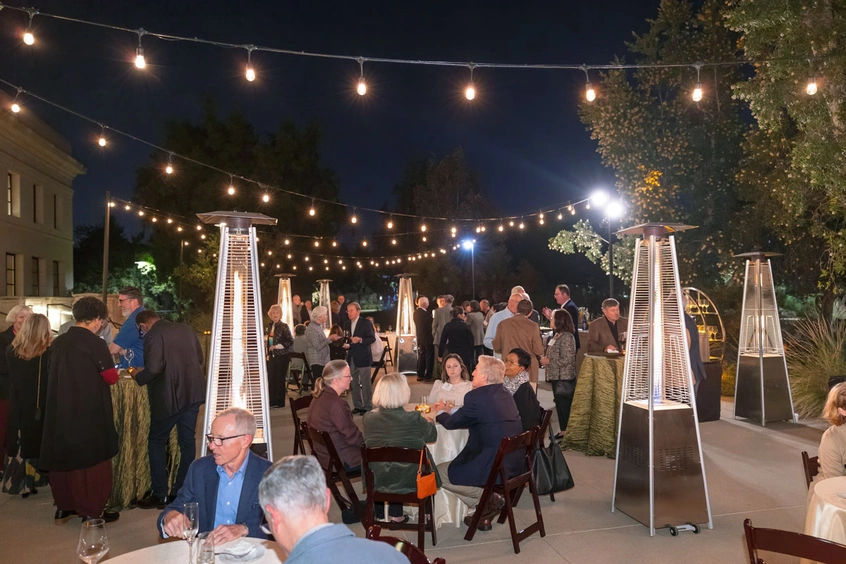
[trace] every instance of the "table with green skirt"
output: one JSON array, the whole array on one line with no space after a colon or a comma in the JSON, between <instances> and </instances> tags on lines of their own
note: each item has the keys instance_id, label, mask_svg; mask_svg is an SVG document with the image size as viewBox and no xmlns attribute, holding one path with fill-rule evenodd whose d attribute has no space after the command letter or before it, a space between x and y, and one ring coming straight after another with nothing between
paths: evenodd
<instances>
[{"instance_id":1,"label":"table with green skirt","mask_svg":"<svg viewBox=\"0 0 846 564\"><path fill-rule=\"evenodd\" d=\"M148 436L151 419L147 387L139 385L122 370L121 377L111 390L115 426L118 436L119 445L118 454L112 459L113 481L111 496L107 506L110 511L121 510L132 506L150 490L151 480L148 452ZM168 486L173 484L180 457L175 427L171 432L167 449Z\"/></svg>"},{"instance_id":2,"label":"table with green skirt","mask_svg":"<svg viewBox=\"0 0 846 564\"><path fill-rule=\"evenodd\" d=\"M619 416L622 392L624 361L622 356L611 357L585 354L579 373L566 432L561 444L563 449L576 450L592 456L600 456L615 457Z\"/></svg>"}]
</instances>

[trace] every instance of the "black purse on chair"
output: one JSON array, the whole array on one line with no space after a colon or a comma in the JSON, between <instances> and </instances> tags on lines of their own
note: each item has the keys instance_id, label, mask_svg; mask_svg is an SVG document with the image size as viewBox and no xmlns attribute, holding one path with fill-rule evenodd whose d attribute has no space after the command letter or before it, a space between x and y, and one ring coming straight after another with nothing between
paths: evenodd
<instances>
[{"instance_id":1,"label":"black purse on chair","mask_svg":"<svg viewBox=\"0 0 846 564\"><path fill-rule=\"evenodd\" d=\"M550 445L546 447L540 447L535 450L532 461L532 469L538 495L548 495L569 489L574 487L574 482L568 466L561 450L554 439L551 426L549 426Z\"/></svg>"}]
</instances>

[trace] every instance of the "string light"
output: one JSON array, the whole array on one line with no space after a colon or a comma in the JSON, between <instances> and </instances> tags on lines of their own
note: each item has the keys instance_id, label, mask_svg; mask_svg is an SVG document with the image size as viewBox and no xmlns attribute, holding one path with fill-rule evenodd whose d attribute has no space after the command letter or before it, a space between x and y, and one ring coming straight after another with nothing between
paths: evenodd
<instances>
[{"instance_id":1,"label":"string light","mask_svg":"<svg viewBox=\"0 0 846 564\"><path fill-rule=\"evenodd\" d=\"M355 207L353 210L353 213L350 219L350 220L352 224L356 224L358 221L356 214Z\"/></svg>"},{"instance_id":2,"label":"string light","mask_svg":"<svg viewBox=\"0 0 846 564\"><path fill-rule=\"evenodd\" d=\"M315 206L314 208L315 202L314 198L313 200L312 198L312 203L309 209L309 216L314 217L316 213Z\"/></svg>"},{"instance_id":3,"label":"string light","mask_svg":"<svg viewBox=\"0 0 846 564\"><path fill-rule=\"evenodd\" d=\"M143 217L145 214L143 210L139 210L138 213L139 216Z\"/></svg>"},{"instance_id":4,"label":"string light","mask_svg":"<svg viewBox=\"0 0 846 564\"><path fill-rule=\"evenodd\" d=\"M467 100L471 101L475 99L476 95L476 89L473 80L473 73L476 65L472 62L469 66L470 72L470 80L465 90L465 96Z\"/></svg>"},{"instance_id":5,"label":"string light","mask_svg":"<svg viewBox=\"0 0 846 564\"><path fill-rule=\"evenodd\" d=\"M166 174L171 175L174 171L174 167L173 169L172 160L173 155L171 152L168 157L168 162L165 169Z\"/></svg>"},{"instance_id":6,"label":"string light","mask_svg":"<svg viewBox=\"0 0 846 564\"><path fill-rule=\"evenodd\" d=\"M700 72L702 64L698 63L694 65L697 71L697 84L692 94L692 101L698 102L702 100L703 96L703 92L702 85L700 79Z\"/></svg>"},{"instance_id":7,"label":"string light","mask_svg":"<svg viewBox=\"0 0 846 564\"><path fill-rule=\"evenodd\" d=\"M128 211L131 209L131 206L127 204L126 206L125 204L125 210ZM172 220L169 220L169 224L171 221Z\"/></svg>"},{"instance_id":8,"label":"string light","mask_svg":"<svg viewBox=\"0 0 846 564\"><path fill-rule=\"evenodd\" d=\"M231 174L230 177L230 181L229 186L227 192L229 195L233 195L237 192L236 191L234 184L234 180Z\"/></svg>"},{"instance_id":9,"label":"string light","mask_svg":"<svg viewBox=\"0 0 846 564\"><path fill-rule=\"evenodd\" d=\"M284 241L284 245L290 245L290 239L285 239Z\"/></svg>"},{"instance_id":10,"label":"string light","mask_svg":"<svg viewBox=\"0 0 846 564\"><path fill-rule=\"evenodd\" d=\"M320 247L320 243L319 240L315 240L314 242L314 246L315 248L319 248Z\"/></svg>"},{"instance_id":11,"label":"string light","mask_svg":"<svg viewBox=\"0 0 846 564\"><path fill-rule=\"evenodd\" d=\"M387 229L393 229L394 224L393 221L393 216L390 216L386 226L387 226Z\"/></svg>"},{"instance_id":12,"label":"string light","mask_svg":"<svg viewBox=\"0 0 846 564\"><path fill-rule=\"evenodd\" d=\"M146 65L146 62L142 45L142 38L147 32L142 28L135 31L138 35L138 46L136 49L136 55L134 63L138 69L145 69Z\"/></svg>"},{"instance_id":13,"label":"string light","mask_svg":"<svg viewBox=\"0 0 846 564\"><path fill-rule=\"evenodd\" d=\"M809 59L808 62L811 69L811 77L806 87L806 93L812 96L817 93L817 86L815 77L813 71L813 67L811 59Z\"/></svg>"},{"instance_id":14,"label":"string light","mask_svg":"<svg viewBox=\"0 0 846 564\"><path fill-rule=\"evenodd\" d=\"M368 243L366 239L362 241L362 245L363 247L367 247L368 245Z\"/></svg>"},{"instance_id":15,"label":"string light","mask_svg":"<svg viewBox=\"0 0 846 564\"><path fill-rule=\"evenodd\" d=\"M249 45L245 47L247 49L248 57L245 75L247 81L252 82L255 80L256 76L255 70L252 66L251 61L251 52L257 48L253 45Z\"/></svg>"},{"instance_id":16,"label":"string light","mask_svg":"<svg viewBox=\"0 0 846 564\"><path fill-rule=\"evenodd\" d=\"M522 219L521 220L518 227L522 230L523 229L525 228L525 225Z\"/></svg>"},{"instance_id":17,"label":"string light","mask_svg":"<svg viewBox=\"0 0 846 564\"><path fill-rule=\"evenodd\" d=\"M364 61L363 57L359 57L358 61L360 65L360 77L357 86L357 92L360 96L364 96L367 91L367 86L364 78L363 69L363 65Z\"/></svg>"},{"instance_id":18,"label":"string light","mask_svg":"<svg viewBox=\"0 0 846 564\"><path fill-rule=\"evenodd\" d=\"M332 248L337 247L337 242L333 240L331 244Z\"/></svg>"},{"instance_id":19,"label":"string light","mask_svg":"<svg viewBox=\"0 0 846 564\"><path fill-rule=\"evenodd\" d=\"M101 125L101 133L98 139L98 145L101 147L105 147L107 144L107 140L105 136L105 126Z\"/></svg>"},{"instance_id":20,"label":"string light","mask_svg":"<svg viewBox=\"0 0 846 564\"><path fill-rule=\"evenodd\" d=\"M427 242L427 237L425 236L423 236L422 239L423 242Z\"/></svg>"},{"instance_id":21,"label":"string light","mask_svg":"<svg viewBox=\"0 0 846 564\"><path fill-rule=\"evenodd\" d=\"M427 226L426 224L422 224L421 227L421 232L426 232L427 230Z\"/></svg>"},{"instance_id":22,"label":"string light","mask_svg":"<svg viewBox=\"0 0 846 564\"><path fill-rule=\"evenodd\" d=\"M504 227L501 223L498 227L498 231L501 232L505 231L504 230Z\"/></svg>"},{"instance_id":23,"label":"string light","mask_svg":"<svg viewBox=\"0 0 846 564\"><path fill-rule=\"evenodd\" d=\"M264 193L262 197L262 201L265 203L268 203L270 199L270 197L268 193Z\"/></svg>"},{"instance_id":24,"label":"string light","mask_svg":"<svg viewBox=\"0 0 846 564\"><path fill-rule=\"evenodd\" d=\"M593 102L596 97L596 93L594 89L591 84L587 67L583 66L582 68L584 71L586 79L585 97L588 102Z\"/></svg>"},{"instance_id":25,"label":"string light","mask_svg":"<svg viewBox=\"0 0 846 564\"><path fill-rule=\"evenodd\" d=\"M35 43L35 38L32 29L32 23L34 15L38 13L35 9L30 8L26 10L29 14L29 22L27 27L23 36L23 40L26 45L31 46Z\"/></svg>"},{"instance_id":26,"label":"string light","mask_svg":"<svg viewBox=\"0 0 846 564\"><path fill-rule=\"evenodd\" d=\"M396 245L397 244L397 240L396 239L392 239L391 242L392 245Z\"/></svg>"},{"instance_id":27,"label":"string light","mask_svg":"<svg viewBox=\"0 0 846 564\"><path fill-rule=\"evenodd\" d=\"M172 224L173 222L174 221L170 218L168 218L167 221L168 224Z\"/></svg>"},{"instance_id":28,"label":"string light","mask_svg":"<svg viewBox=\"0 0 846 564\"><path fill-rule=\"evenodd\" d=\"M509 222L509 227L513 227L514 226L514 222L515 221L511 220Z\"/></svg>"},{"instance_id":29,"label":"string light","mask_svg":"<svg viewBox=\"0 0 846 564\"><path fill-rule=\"evenodd\" d=\"M560 220L558 221L563 220L563 214L560 210L558 214L557 215L557 219Z\"/></svg>"}]
</instances>

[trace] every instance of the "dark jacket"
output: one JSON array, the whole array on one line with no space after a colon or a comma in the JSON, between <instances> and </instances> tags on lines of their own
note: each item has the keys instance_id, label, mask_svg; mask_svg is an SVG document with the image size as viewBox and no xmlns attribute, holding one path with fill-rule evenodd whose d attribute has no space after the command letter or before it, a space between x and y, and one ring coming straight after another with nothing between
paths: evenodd
<instances>
[{"instance_id":1,"label":"dark jacket","mask_svg":"<svg viewBox=\"0 0 846 564\"><path fill-rule=\"evenodd\" d=\"M293 343L294 339L290 329L286 323L280 320L267 326L265 334L268 345L282 345L283 349L276 349L269 351L270 355L275 356L290 354L293 350ZM273 343L269 342L271 329L273 333Z\"/></svg>"},{"instance_id":2,"label":"dark jacket","mask_svg":"<svg viewBox=\"0 0 846 564\"><path fill-rule=\"evenodd\" d=\"M147 333L144 339L144 355L146 366L134 376L138 385L148 385L151 419L156 421L168 418L187 408L203 403L205 399L206 385L202 365L204 358L202 349L193 329L188 325L161 319L156 322Z\"/></svg>"},{"instance_id":3,"label":"dark jacket","mask_svg":"<svg viewBox=\"0 0 846 564\"><path fill-rule=\"evenodd\" d=\"M11 344L15 336L13 326L9 326L6 330L0 333L0 361L0 400L9 398L9 370L6 358L5 352Z\"/></svg>"},{"instance_id":4,"label":"dark jacket","mask_svg":"<svg viewBox=\"0 0 846 564\"><path fill-rule=\"evenodd\" d=\"M473 366L474 338L472 331L465 321L459 318L454 318L444 326L439 344L438 356L442 358L449 354L458 354L461 358L463 362L468 368Z\"/></svg>"},{"instance_id":5,"label":"dark jacket","mask_svg":"<svg viewBox=\"0 0 846 564\"><path fill-rule=\"evenodd\" d=\"M353 468L360 466L361 462L361 455L360 448L364 441L363 435L353 421L352 414L349 405L344 399L340 398L335 390L325 385L322 393L312 401L308 413L308 424L319 431L328 432L342 462ZM320 446L315 444L315 448L322 465L325 467L328 462L327 455Z\"/></svg>"},{"instance_id":6,"label":"dark jacket","mask_svg":"<svg viewBox=\"0 0 846 564\"><path fill-rule=\"evenodd\" d=\"M703 362L701 358L699 338L699 332L694 318L683 312L685 327L689 331L691 339L689 353L690 363L694 378L694 384L697 384L706 379L707 376Z\"/></svg>"},{"instance_id":7,"label":"dark jacket","mask_svg":"<svg viewBox=\"0 0 846 564\"><path fill-rule=\"evenodd\" d=\"M575 329L574 333L576 350L580 349L579 330L578 326L579 318L579 310L577 305L576 305L571 298L568 302L563 305L561 309L568 311L572 317L573 325Z\"/></svg>"},{"instance_id":8,"label":"dark jacket","mask_svg":"<svg viewBox=\"0 0 846 564\"><path fill-rule=\"evenodd\" d=\"M42 356L27 360L20 359L9 345L5 355L10 377L9 413L5 440L6 454L14 458L19 452L22 459L35 459L39 458L43 427L43 419L46 401L51 352L49 348ZM40 409L40 417L36 421L36 409Z\"/></svg>"},{"instance_id":9,"label":"dark jacket","mask_svg":"<svg viewBox=\"0 0 846 564\"><path fill-rule=\"evenodd\" d=\"M351 344L348 353L348 361L358 368L371 367L373 360L370 345L374 342L376 338L373 324L368 320L360 316L357 321L354 334L351 331L352 321L344 329L350 331L350 337L360 337L363 341L360 343Z\"/></svg>"},{"instance_id":10,"label":"dark jacket","mask_svg":"<svg viewBox=\"0 0 846 564\"><path fill-rule=\"evenodd\" d=\"M492 384L476 388L465 394L464 405L452 414L440 413L436 420L447 429L467 428L469 432L468 442L464 448L449 465L449 479L452 484L484 487L496 456L501 440L506 437L513 437L523 432L520 417L513 397L501 384ZM521 473L524 468L523 459L520 452L512 454L505 462L507 475L515 475Z\"/></svg>"},{"instance_id":11,"label":"dark jacket","mask_svg":"<svg viewBox=\"0 0 846 564\"><path fill-rule=\"evenodd\" d=\"M198 533L211 531L214 527L217 496L220 477L212 454L192 461L183 485L180 489L175 500L165 508L159 516L157 522L159 532L162 536L163 521L166 514L174 510L182 512L184 503L199 502L199 516ZM244 478L236 516L236 523L248 525L249 537L265 539L270 538L259 529L263 521L263 514L258 498L258 487L264 473L271 465L269 461L250 452Z\"/></svg>"},{"instance_id":12,"label":"dark jacket","mask_svg":"<svg viewBox=\"0 0 846 564\"><path fill-rule=\"evenodd\" d=\"M536 393L532 387L530 382L526 382L517 389L513 396L521 420L523 432L530 430L541 423L541 419L544 411L537 399Z\"/></svg>"},{"instance_id":13,"label":"dark jacket","mask_svg":"<svg viewBox=\"0 0 846 564\"><path fill-rule=\"evenodd\" d=\"M413 320L415 325L417 341L418 345L427 346L434 344L434 338L432 330L433 321L431 312L419 307L414 311Z\"/></svg>"},{"instance_id":14,"label":"dark jacket","mask_svg":"<svg viewBox=\"0 0 846 564\"><path fill-rule=\"evenodd\" d=\"M46 402L44 413L44 427L38 468L45 470L70 471L89 468L114 457L118 451L118 437L115 429L110 386L104 379L103 373L114 372L113 359L105 342L86 328L75 326L53 341Z\"/></svg>"},{"instance_id":15,"label":"dark jacket","mask_svg":"<svg viewBox=\"0 0 846 564\"><path fill-rule=\"evenodd\" d=\"M435 442L437 438L437 430L434 423L430 422L415 411L406 411L401 407L393 409L380 408L369 412L363 416L364 438L367 447L399 447L417 449L425 448L427 442ZM402 494L416 491L416 475L418 464L392 463L375 463L371 465L374 476L374 484L379 492Z\"/></svg>"}]
</instances>

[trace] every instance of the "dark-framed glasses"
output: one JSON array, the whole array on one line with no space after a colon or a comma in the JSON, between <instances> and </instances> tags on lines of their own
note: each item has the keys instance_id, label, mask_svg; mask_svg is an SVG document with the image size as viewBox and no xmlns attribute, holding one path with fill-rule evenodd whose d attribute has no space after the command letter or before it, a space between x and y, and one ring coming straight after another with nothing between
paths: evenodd
<instances>
[{"instance_id":1,"label":"dark-framed glasses","mask_svg":"<svg viewBox=\"0 0 846 564\"><path fill-rule=\"evenodd\" d=\"M209 444L213 444L216 446L222 446L223 442L230 439L241 437L247 434L240 434L231 436L223 437L217 437L210 434L206 434L206 439Z\"/></svg>"}]
</instances>

